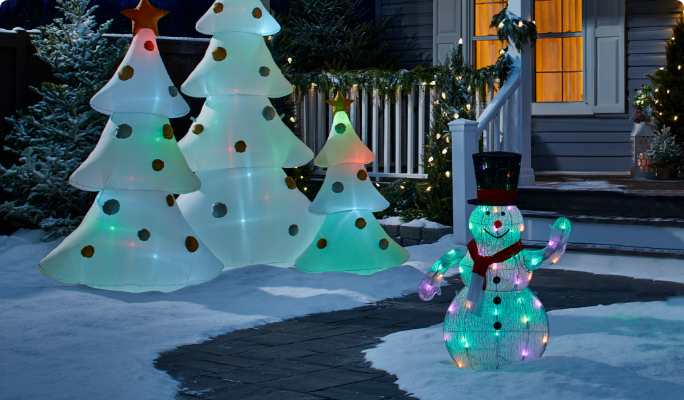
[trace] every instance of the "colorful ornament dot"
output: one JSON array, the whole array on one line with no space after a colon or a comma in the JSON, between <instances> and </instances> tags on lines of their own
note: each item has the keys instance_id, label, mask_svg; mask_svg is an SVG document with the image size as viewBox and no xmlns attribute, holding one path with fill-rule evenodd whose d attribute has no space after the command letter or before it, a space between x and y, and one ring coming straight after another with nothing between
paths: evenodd
<instances>
[{"instance_id":1,"label":"colorful ornament dot","mask_svg":"<svg viewBox=\"0 0 684 400\"><path fill-rule=\"evenodd\" d=\"M124 139L129 138L132 134L133 131L131 126L127 124L122 124L117 127L117 132L116 137L120 139Z\"/></svg>"},{"instance_id":2,"label":"colorful ornament dot","mask_svg":"<svg viewBox=\"0 0 684 400\"><path fill-rule=\"evenodd\" d=\"M146 229L141 229L143 230L138 231L138 238L142 241L148 241L151 236L150 232Z\"/></svg>"},{"instance_id":3,"label":"colorful ornament dot","mask_svg":"<svg viewBox=\"0 0 684 400\"><path fill-rule=\"evenodd\" d=\"M149 51L153 51L155 48L154 43L151 41L146 41L144 44L144 48Z\"/></svg>"},{"instance_id":4,"label":"colorful ornament dot","mask_svg":"<svg viewBox=\"0 0 684 400\"><path fill-rule=\"evenodd\" d=\"M253 9L252 14L255 19L259 19L262 17L262 13L261 9L257 7Z\"/></svg>"},{"instance_id":5,"label":"colorful ornament dot","mask_svg":"<svg viewBox=\"0 0 684 400\"><path fill-rule=\"evenodd\" d=\"M171 125L169 124L165 124L163 127L163 137L168 140L170 140L174 138L174 131Z\"/></svg>"},{"instance_id":6,"label":"colorful ornament dot","mask_svg":"<svg viewBox=\"0 0 684 400\"><path fill-rule=\"evenodd\" d=\"M317 247L320 249L324 249L327 245L327 240L325 239L320 239L317 243Z\"/></svg>"},{"instance_id":7,"label":"colorful ornament dot","mask_svg":"<svg viewBox=\"0 0 684 400\"><path fill-rule=\"evenodd\" d=\"M344 124L340 123L335 126L335 131L339 134L341 134L345 132L346 131L346 127Z\"/></svg>"},{"instance_id":8,"label":"colorful ornament dot","mask_svg":"<svg viewBox=\"0 0 684 400\"><path fill-rule=\"evenodd\" d=\"M104 213L108 215L112 215L117 214L120 210L120 204L117 200L113 199L112 199L105 202L102 208Z\"/></svg>"},{"instance_id":9,"label":"colorful ornament dot","mask_svg":"<svg viewBox=\"0 0 684 400\"><path fill-rule=\"evenodd\" d=\"M291 177L287 177L285 180L287 187L292 190L296 189L297 187L295 180Z\"/></svg>"},{"instance_id":10,"label":"colorful ornament dot","mask_svg":"<svg viewBox=\"0 0 684 400\"><path fill-rule=\"evenodd\" d=\"M218 14L219 13L223 12L224 8L223 4L221 3L216 3L215 5L214 3L213 9L214 13Z\"/></svg>"},{"instance_id":11,"label":"colorful ornament dot","mask_svg":"<svg viewBox=\"0 0 684 400\"><path fill-rule=\"evenodd\" d=\"M212 56L215 61L224 61L227 56L227 52L225 48L221 47L217 47L212 53Z\"/></svg>"},{"instance_id":12,"label":"colorful ornament dot","mask_svg":"<svg viewBox=\"0 0 684 400\"><path fill-rule=\"evenodd\" d=\"M270 70L268 67L262 66L259 70L259 72L260 76L264 77L268 77L270 74Z\"/></svg>"},{"instance_id":13,"label":"colorful ornament dot","mask_svg":"<svg viewBox=\"0 0 684 400\"><path fill-rule=\"evenodd\" d=\"M291 236L295 236L298 234L299 230L298 225L294 224L289 227L288 232L290 235Z\"/></svg>"},{"instance_id":14,"label":"colorful ornament dot","mask_svg":"<svg viewBox=\"0 0 684 400\"><path fill-rule=\"evenodd\" d=\"M191 236L188 236L185 241L185 245L188 251L190 252L194 252L198 250L199 246L197 239Z\"/></svg>"},{"instance_id":15,"label":"colorful ornament dot","mask_svg":"<svg viewBox=\"0 0 684 400\"><path fill-rule=\"evenodd\" d=\"M193 126L192 131L194 134L199 135L204 132L204 126L201 124L195 124L197 125Z\"/></svg>"},{"instance_id":16,"label":"colorful ornament dot","mask_svg":"<svg viewBox=\"0 0 684 400\"><path fill-rule=\"evenodd\" d=\"M84 247L83 248L81 251L82 256L86 258L90 258L93 257L95 250L93 246L89 245L88 245Z\"/></svg>"},{"instance_id":17,"label":"colorful ornament dot","mask_svg":"<svg viewBox=\"0 0 684 400\"><path fill-rule=\"evenodd\" d=\"M362 181L365 181L368 177L368 175L366 171L364 170L359 170L359 171L357 174L357 178Z\"/></svg>"},{"instance_id":18,"label":"colorful ornament dot","mask_svg":"<svg viewBox=\"0 0 684 400\"><path fill-rule=\"evenodd\" d=\"M238 153L244 153L246 150L247 146L245 142L243 141L239 141L235 143L235 148Z\"/></svg>"},{"instance_id":19,"label":"colorful ornament dot","mask_svg":"<svg viewBox=\"0 0 684 400\"><path fill-rule=\"evenodd\" d=\"M268 121L270 121L274 119L276 115L276 112L274 108L270 106L268 106L264 108L262 112L263 117Z\"/></svg>"},{"instance_id":20,"label":"colorful ornament dot","mask_svg":"<svg viewBox=\"0 0 684 400\"><path fill-rule=\"evenodd\" d=\"M215 218L222 218L226 216L228 211L227 207L224 203L218 202L213 204L212 209L212 216Z\"/></svg>"},{"instance_id":21,"label":"colorful ornament dot","mask_svg":"<svg viewBox=\"0 0 684 400\"><path fill-rule=\"evenodd\" d=\"M130 79L134 76L134 69L130 66L125 66L120 69L118 73L118 77L123 81L126 81Z\"/></svg>"},{"instance_id":22,"label":"colorful ornament dot","mask_svg":"<svg viewBox=\"0 0 684 400\"><path fill-rule=\"evenodd\" d=\"M495 328L493 329L500 330L502 328L502 324L499 322L495 322L493 326Z\"/></svg>"},{"instance_id":23,"label":"colorful ornament dot","mask_svg":"<svg viewBox=\"0 0 684 400\"><path fill-rule=\"evenodd\" d=\"M164 166L164 162L162 160L158 159L157 159L153 161L152 166L154 170L155 171L159 172L159 171L163 170Z\"/></svg>"},{"instance_id":24,"label":"colorful ornament dot","mask_svg":"<svg viewBox=\"0 0 684 400\"><path fill-rule=\"evenodd\" d=\"M332 189L334 193L339 193L343 192L344 188L344 185L340 182L336 182L332 184Z\"/></svg>"},{"instance_id":25,"label":"colorful ornament dot","mask_svg":"<svg viewBox=\"0 0 684 400\"><path fill-rule=\"evenodd\" d=\"M358 218L355 222L355 224L356 228L360 229L364 229L367 225L366 221L362 218Z\"/></svg>"},{"instance_id":26,"label":"colorful ornament dot","mask_svg":"<svg viewBox=\"0 0 684 400\"><path fill-rule=\"evenodd\" d=\"M169 207L173 207L175 204L175 199L173 195L169 194L168 196L167 194L166 200L167 204Z\"/></svg>"},{"instance_id":27,"label":"colorful ornament dot","mask_svg":"<svg viewBox=\"0 0 684 400\"><path fill-rule=\"evenodd\" d=\"M381 250L387 250L389 246L389 241L386 239L381 239L379 243L379 246Z\"/></svg>"}]
</instances>

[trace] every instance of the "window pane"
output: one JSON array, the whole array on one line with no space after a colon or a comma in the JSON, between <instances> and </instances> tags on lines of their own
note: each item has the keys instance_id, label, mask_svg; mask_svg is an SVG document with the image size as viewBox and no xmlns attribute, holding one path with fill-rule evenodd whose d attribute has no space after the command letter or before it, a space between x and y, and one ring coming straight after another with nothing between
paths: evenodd
<instances>
[{"instance_id":1,"label":"window pane","mask_svg":"<svg viewBox=\"0 0 684 400\"><path fill-rule=\"evenodd\" d=\"M537 40L536 49L536 72L558 72L562 71L562 38L541 38Z\"/></svg>"},{"instance_id":2,"label":"window pane","mask_svg":"<svg viewBox=\"0 0 684 400\"><path fill-rule=\"evenodd\" d=\"M535 22L537 26L538 33L561 32L562 10L562 5L561 0L535 0Z\"/></svg>"},{"instance_id":3,"label":"window pane","mask_svg":"<svg viewBox=\"0 0 684 400\"><path fill-rule=\"evenodd\" d=\"M559 102L563 100L562 91L563 82L562 84L563 73L536 73L536 102Z\"/></svg>"},{"instance_id":4,"label":"window pane","mask_svg":"<svg viewBox=\"0 0 684 400\"><path fill-rule=\"evenodd\" d=\"M563 0L563 32L582 32L582 0Z\"/></svg>"},{"instance_id":5,"label":"window pane","mask_svg":"<svg viewBox=\"0 0 684 400\"><path fill-rule=\"evenodd\" d=\"M583 101L583 72L572 72L570 73L563 73L563 101L568 102L579 101Z\"/></svg>"},{"instance_id":6,"label":"window pane","mask_svg":"<svg viewBox=\"0 0 684 400\"><path fill-rule=\"evenodd\" d=\"M484 41L474 41L475 54L476 66L479 69L491 65L495 64L499 56L499 53L502 48L501 42L498 40L488 40ZM504 47L506 44L504 42Z\"/></svg>"},{"instance_id":7,"label":"window pane","mask_svg":"<svg viewBox=\"0 0 684 400\"><path fill-rule=\"evenodd\" d=\"M563 38L563 71L583 71L583 37L569 37L567 38Z\"/></svg>"},{"instance_id":8,"label":"window pane","mask_svg":"<svg viewBox=\"0 0 684 400\"><path fill-rule=\"evenodd\" d=\"M496 35L496 28L489 28L493 16L502 10L507 1L485 0L476 0L475 9L475 36L481 36Z\"/></svg>"}]
</instances>

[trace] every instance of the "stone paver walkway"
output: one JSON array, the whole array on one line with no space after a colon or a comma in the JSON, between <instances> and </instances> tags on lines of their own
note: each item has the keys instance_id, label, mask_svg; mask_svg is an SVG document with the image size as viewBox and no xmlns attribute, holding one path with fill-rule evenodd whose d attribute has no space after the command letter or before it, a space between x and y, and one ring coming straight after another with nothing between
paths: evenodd
<instances>
[{"instance_id":1,"label":"stone paver walkway","mask_svg":"<svg viewBox=\"0 0 684 400\"><path fill-rule=\"evenodd\" d=\"M178 393L177 399L327 399L350 400L383 399L412 399L395 384L396 376L373 368L365 359L362 351L375 346L383 337L395 332L428 327L442 322L449 304L463 285L458 276L447 279L452 284L442 288L442 294L429 302L422 302L416 294L384 301L350 310L311 315L221 335L203 343L185 346L162 354L156 361L156 367L180 382L183 389ZM604 305L616 303L657 301L684 295L684 284L557 270L541 270L536 272L530 286L548 310Z\"/></svg>"}]
</instances>

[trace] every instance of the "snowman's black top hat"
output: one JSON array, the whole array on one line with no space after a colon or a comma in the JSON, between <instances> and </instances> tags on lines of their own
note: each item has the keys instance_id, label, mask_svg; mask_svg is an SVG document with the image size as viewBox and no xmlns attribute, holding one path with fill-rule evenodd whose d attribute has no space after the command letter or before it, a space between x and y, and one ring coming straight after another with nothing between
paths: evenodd
<instances>
[{"instance_id":1,"label":"snowman's black top hat","mask_svg":"<svg viewBox=\"0 0 684 400\"><path fill-rule=\"evenodd\" d=\"M477 187L477 199L468 200L468 204L488 206L503 206L524 204L523 200L517 198L517 191L520 172L522 155L517 153L503 152L485 152L472 155L474 165Z\"/></svg>"}]
</instances>

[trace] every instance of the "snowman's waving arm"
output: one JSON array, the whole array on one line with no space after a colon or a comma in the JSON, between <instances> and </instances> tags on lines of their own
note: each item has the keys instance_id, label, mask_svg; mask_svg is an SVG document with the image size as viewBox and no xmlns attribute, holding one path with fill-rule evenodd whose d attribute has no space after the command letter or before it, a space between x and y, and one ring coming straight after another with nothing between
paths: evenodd
<instances>
[{"instance_id":1,"label":"snowman's waving arm","mask_svg":"<svg viewBox=\"0 0 684 400\"><path fill-rule=\"evenodd\" d=\"M451 267L460 263L467 253L467 249L463 248L464 249L453 249L447 253L434 264L421 281L419 288L419 296L424 301L429 301L436 295L441 294L441 288L440 287L443 276Z\"/></svg>"},{"instance_id":2,"label":"snowman's waving arm","mask_svg":"<svg viewBox=\"0 0 684 400\"><path fill-rule=\"evenodd\" d=\"M571 229L570 221L566 218L558 218L553 226L549 226L549 231L551 238L548 245L544 248L540 250L523 250L524 263L528 271L533 271L537 269L544 268L557 262L564 254Z\"/></svg>"}]
</instances>

